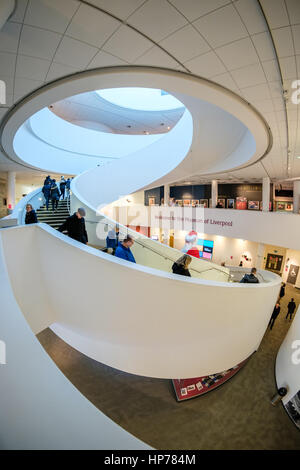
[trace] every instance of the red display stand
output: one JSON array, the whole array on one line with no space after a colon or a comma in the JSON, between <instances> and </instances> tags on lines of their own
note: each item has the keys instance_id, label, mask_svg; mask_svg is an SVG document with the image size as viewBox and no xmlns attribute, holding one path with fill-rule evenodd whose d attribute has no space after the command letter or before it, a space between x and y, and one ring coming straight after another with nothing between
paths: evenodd
<instances>
[{"instance_id":1,"label":"red display stand","mask_svg":"<svg viewBox=\"0 0 300 470\"><path fill-rule=\"evenodd\" d=\"M176 395L177 401L181 402L189 399L197 397L211 391L224 383L232 377L244 366L248 359L247 359L236 366L225 371L207 376L197 377L198 378L178 379L174 379L172 380L174 388Z\"/></svg>"}]
</instances>

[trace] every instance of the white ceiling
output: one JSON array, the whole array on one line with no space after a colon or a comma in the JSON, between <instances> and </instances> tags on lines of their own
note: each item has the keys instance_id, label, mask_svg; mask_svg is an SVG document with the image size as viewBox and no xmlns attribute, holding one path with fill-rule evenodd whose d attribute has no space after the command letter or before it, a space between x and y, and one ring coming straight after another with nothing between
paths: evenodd
<instances>
[{"instance_id":1,"label":"white ceiling","mask_svg":"<svg viewBox=\"0 0 300 470\"><path fill-rule=\"evenodd\" d=\"M75 72L92 68L128 64L164 67L183 71L210 79L232 90L247 100L261 112L271 127L274 141L272 150L264 160L250 168L234 172L231 176L244 179L259 178L268 175L274 180L300 176L300 160L296 159L300 152L300 118L299 107L291 102L291 82L300 76L300 0L180 0L92 0L88 2L75 0L18 0L16 11L0 32L0 78L7 83L7 107L0 108L0 120L13 104L45 83ZM2 160L0 169L8 170L12 166ZM287 89L287 100L283 96L283 89ZM231 175L217 175L224 180ZM260 7L260 3L266 18L266 22Z\"/></svg>"},{"instance_id":2,"label":"white ceiling","mask_svg":"<svg viewBox=\"0 0 300 470\"><path fill-rule=\"evenodd\" d=\"M106 131L121 134L143 134L147 132L151 134L159 134L168 132L178 121L181 118L185 108L161 111L141 111L121 107L110 102L104 99L95 92L89 92L76 95L64 100L52 104L51 111L60 117L74 124L89 128L97 129L97 124L104 125L107 127Z\"/></svg>"}]
</instances>

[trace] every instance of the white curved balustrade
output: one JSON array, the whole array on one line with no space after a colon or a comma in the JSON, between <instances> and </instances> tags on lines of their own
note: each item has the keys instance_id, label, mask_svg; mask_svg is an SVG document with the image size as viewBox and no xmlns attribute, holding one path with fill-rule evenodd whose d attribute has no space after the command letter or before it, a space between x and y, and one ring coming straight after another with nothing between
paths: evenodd
<instances>
[{"instance_id":1,"label":"white curved balustrade","mask_svg":"<svg viewBox=\"0 0 300 470\"><path fill-rule=\"evenodd\" d=\"M24 323L24 317L35 334L50 326L66 342L89 357L126 372L145 376L167 378L186 378L206 375L228 369L249 357L259 346L278 295L281 279L272 273L262 273L268 282L253 285L228 282L228 270L200 260L193 260L193 269L200 277L185 278L169 273L170 264L178 252L141 237L135 244L136 255L140 264L129 263L79 243L42 224L32 226L9 228L0 231L0 239L3 249L1 264L6 275L5 283L10 294L6 301L8 308L3 317L5 324L9 324L11 304L15 310L14 325L22 325L21 333L32 346L35 340ZM232 93L210 82L177 72L147 68L122 67L96 71L88 71L70 79L59 80L56 85L46 86L15 108L5 123L2 132L2 145L13 160L51 171L51 157L64 158L63 165L83 165L72 151L49 146L49 158L40 163L37 148L32 148L33 159L22 158L23 149L20 141L12 142L19 128L24 139L35 137L35 141L46 145L47 135L40 139L25 122L36 112L56 101L77 93L102 88L126 86L151 86L166 90L175 95L187 108L182 117L173 129L150 144L104 166L94 168L97 159L93 156L94 165L87 159L85 169L92 168L79 176L72 182L73 199L71 208L86 207L90 242L99 242L96 230L97 223L108 224L113 222L101 214L101 208L123 196L155 185L168 183L190 175L241 168L257 161L270 146L270 134L265 122L249 105ZM35 347L25 356L32 360L36 351L38 366L48 370L45 360L39 362L43 353ZM6 396L17 382L24 389L24 382L8 375L5 382ZM18 420L13 418L10 404L5 418L15 431ZM23 425L31 418L28 410L35 403L29 398ZM11 329L7 333L7 343L16 346ZM37 376L34 380L38 390L44 389ZM61 384L55 389L56 397L60 386L66 394L66 384ZM58 171L64 173L74 173L65 167ZM39 427L35 423L33 430L36 436ZM166 262L159 261L167 251ZM212 268L207 275L204 266ZM155 247L159 253L152 254ZM17 403L21 403L19 394Z\"/></svg>"},{"instance_id":2,"label":"white curved balustrade","mask_svg":"<svg viewBox=\"0 0 300 470\"><path fill-rule=\"evenodd\" d=\"M39 209L44 203L44 197L42 192L42 188L38 188L31 192L20 200L16 205L11 214L1 219L0 220L0 228L15 225L22 225L25 223L26 207L27 204L31 204L34 210Z\"/></svg>"},{"instance_id":3,"label":"white curved balustrade","mask_svg":"<svg viewBox=\"0 0 300 470\"><path fill-rule=\"evenodd\" d=\"M267 326L280 286L280 278L272 273L267 273L270 282L257 285L240 284L184 278L143 266L135 265L83 245L67 238L49 227L40 225L11 228L0 231L9 278L17 301L24 315L35 334L51 325L54 331L68 343L88 356L113 367L132 373L151 377L184 378L211 374L229 368L247 358L257 349Z\"/></svg>"},{"instance_id":4,"label":"white curved balustrade","mask_svg":"<svg viewBox=\"0 0 300 470\"><path fill-rule=\"evenodd\" d=\"M41 269L39 250L33 246L37 241L34 234L38 229L33 226L11 229L0 230L0 294L1 302L0 325L0 340L6 349L6 364L0 363L0 379L1 389L0 412L1 419L0 430L0 449L34 450L123 449L149 449L149 447L116 424L89 402L71 383L48 356L30 328L31 325L38 331L51 322L51 309L45 283L40 281L44 274ZM13 235L8 252L3 239L8 239ZM16 254L12 243L18 243L19 249ZM7 269L7 260L12 256L10 264L10 274ZM15 256L20 258L14 269L11 264L16 260ZM24 299L31 300L31 304L24 305ZM48 265L51 260L52 252L48 260ZM16 272L21 269L20 277ZM20 278L13 281L15 275Z\"/></svg>"}]
</instances>

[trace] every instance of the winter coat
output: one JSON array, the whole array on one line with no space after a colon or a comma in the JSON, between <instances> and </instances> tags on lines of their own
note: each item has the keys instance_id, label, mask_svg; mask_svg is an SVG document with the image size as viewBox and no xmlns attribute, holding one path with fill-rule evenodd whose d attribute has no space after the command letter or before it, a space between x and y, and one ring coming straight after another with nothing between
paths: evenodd
<instances>
[{"instance_id":1,"label":"winter coat","mask_svg":"<svg viewBox=\"0 0 300 470\"><path fill-rule=\"evenodd\" d=\"M271 318L276 319L280 312L280 306L278 307L275 306L272 314Z\"/></svg>"},{"instance_id":2,"label":"winter coat","mask_svg":"<svg viewBox=\"0 0 300 470\"><path fill-rule=\"evenodd\" d=\"M74 239L85 244L88 242L88 237L85 226L85 222L84 218L80 218L80 220L77 216L75 212L74 214L66 219L66 220L58 229L60 232L67 231L70 238Z\"/></svg>"},{"instance_id":3,"label":"winter coat","mask_svg":"<svg viewBox=\"0 0 300 470\"><path fill-rule=\"evenodd\" d=\"M25 222L26 226L28 224L38 223L37 216L35 210L32 209L31 211L27 212L26 213L25 218Z\"/></svg>"},{"instance_id":4,"label":"winter coat","mask_svg":"<svg viewBox=\"0 0 300 470\"><path fill-rule=\"evenodd\" d=\"M131 248L128 248L124 247L122 243L119 243L119 244L116 250L115 255L117 257L131 262L136 263L135 259L130 249Z\"/></svg>"},{"instance_id":5,"label":"winter coat","mask_svg":"<svg viewBox=\"0 0 300 470\"><path fill-rule=\"evenodd\" d=\"M172 267L172 270L174 274L176 274L191 277L189 270L184 268L183 265L180 265L175 262Z\"/></svg>"},{"instance_id":6,"label":"winter coat","mask_svg":"<svg viewBox=\"0 0 300 470\"><path fill-rule=\"evenodd\" d=\"M50 196L51 189L51 185L49 184L45 184L42 189L43 195L44 193L45 198L49 198Z\"/></svg>"},{"instance_id":7,"label":"winter coat","mask_svg":"<svg viewBox=\"0 0 300 470\"><path fill-rule=\"evenodd\" d=\"M51 185L50 194L51 199L58 200L59 200L60 196L61 195L57 185L56 182L52 187Z\"/></svg>"},{"instance_id":8,"label":"winter coat","mask_svg":"<svg viewBox=\"0 0 300 470\"><path fill-rule=\"evenodd\" d=\"M250 274L245 274L243 278L241 279L240 283L259 283L259 281L257 277L253 274L252 273Z\"/></svg>"},{"instance_id":9,"label":"winter coat","mask_svg":"<svg viewBox=\"0 0 300 470\"><path fill-rule=\"evenodd\" d=\"M106 248L112 248L114 251L117 247L119 242L119 232L117 232L117 233L111 230L106 238Z\"/></svg>"},{"instance_id":10,"label":"winter coat","mask_svg":"<svg viewBox=\"0 0 300 470\"><path fill-rule=\"evenodd\" d=\"M280 293L279 297L280 296L281 299L285 294L285 286L281 286Z\"/></svg>"},{"instance_id":11,"label":"winter coat","mask_svg":"<svg viewBox=\"0 0 300 470\"><path fill-rule=\"evenodd\" d=\"M296 307L296 303L294 301L290 301L288 305L288 312L290 313L294 313Z\"/></svg>"}]
</instances>

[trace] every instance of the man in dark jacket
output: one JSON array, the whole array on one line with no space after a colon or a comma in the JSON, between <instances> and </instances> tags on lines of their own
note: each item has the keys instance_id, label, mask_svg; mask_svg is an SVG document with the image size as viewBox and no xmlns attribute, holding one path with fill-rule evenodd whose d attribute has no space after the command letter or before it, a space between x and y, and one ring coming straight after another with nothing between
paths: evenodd
<instances>
[{"instance_id":1,"label":"man in dark jacket","mask_svg":"<svg viewBox=\"0 0 300 470\"><path fill-rule=\"evenodd\" d=\"M277 302L274 308L271 318L269 322L270 329L271 331L273 327L276 319L278 316L280 312L280 304Z\"/></svg>"},{"instance_id":2,"label":"man in dark jacket","mask_svg":"<svg viewBox=\"0 0 300 470\"><path fill-rule=\"evenodd\" d=\"M51 184L49 180L44 184L44 185L42 189L43 194L44 194L46 206L47 211L49 207L50 194L51 190Z\"/></svg>"},{"instance_id":3,"label":"man in dark jacket","mask_svg":"<svg viewBox=\"0 0 300 470\"><path fill-rule=\"evenodd\" d=\"M60 232L67 231L69 237L85 244L88 242L88 237L85 226L85 222L84 218L85 214L85 210L82 208L78 208L77 212L76 212L71 216L66 219L66 220L58 229Z\"/></svg>"},{"instance_id":4,"label":"man in dark jacket","mask_svg":"<svg viewBox=\"0 0 300 470\"><path fill-rule=\"evenodd\" d=\"M285 283L282 283L279 296L280 300L283 296L284 298L285 292Z\"/></svg>"},{"instance_id":5,"label":"man in dark jacket","mask_svg":"<svg viewBox=\"0 0 300 470\"><path fill-rule=\"evenodd\" d=\"M288 304L288 312L285 318L286 320L288 317L289 314L290 316L290 321L292 320L292 316L296 308L296 303L294 302L294 298L291 298L291 300Z\"/></svg>"},{"instance_id":6,"label":"man in dark jacket","mask_svg":"<svg viewBox=\"0 0 300 470\"><path fill-rule=\"evenodd\" d=\"M50 195L52 203L52 211L57 210L58 204L59 198L60 200L60 195L61 195L55 179L52 182L50 190Z\"/></svg>"},{"instance_id":7,"label":"man in dark jacket","mask_svg":"<svg viewBox=\"0 0 300 470\"><path fill-rule=\"evenodd\" d=\"M59 186L62 198L63 201L65 198L66 181L62 175L60 182L60 186Z\"/></svg>"},{"instance_id":8,"label":"man in dark jacket","mask_svg":"<svg viewBox=\"0 0 300 470\"><path fill-rule=\"evenodd\" d=\"M136 263L135 259L130 249L134 242L134 240L128 235L123 241L123 242L119 244L115 252L115 256L122 259L135 263Z\"/></svg>"},{"instance_id":9,"label":"man in dark jacket","mask_svg":"<svg viewBox=\"0 0 300 470\"><path fill-rule=\"evenodd\" d=\"M256 268L252 268L250 274L245 274L243 278L241 279L240 283L259 283L259 281L257 277L255 276L256 272Z\"/></svg>"}]
</instances>

